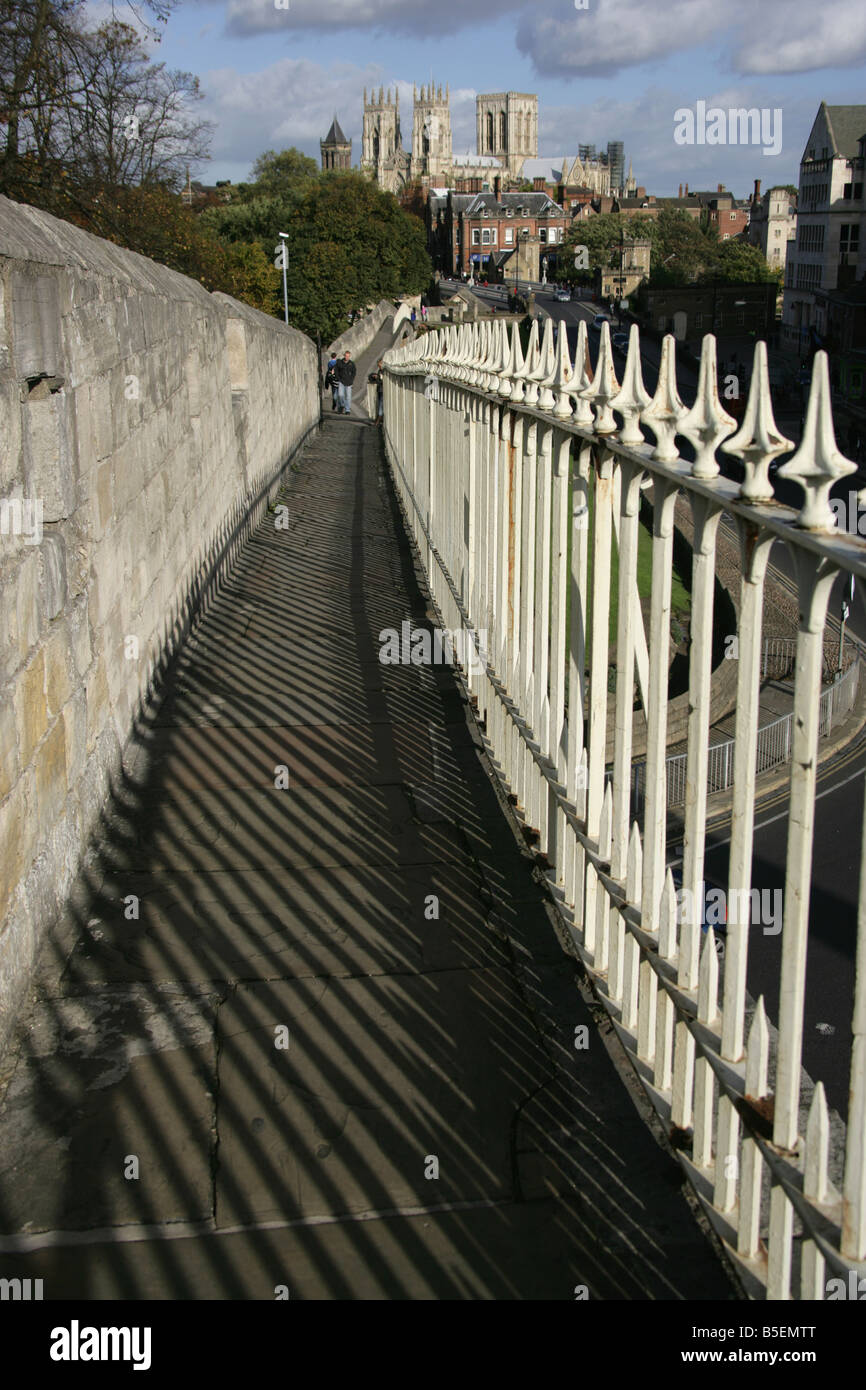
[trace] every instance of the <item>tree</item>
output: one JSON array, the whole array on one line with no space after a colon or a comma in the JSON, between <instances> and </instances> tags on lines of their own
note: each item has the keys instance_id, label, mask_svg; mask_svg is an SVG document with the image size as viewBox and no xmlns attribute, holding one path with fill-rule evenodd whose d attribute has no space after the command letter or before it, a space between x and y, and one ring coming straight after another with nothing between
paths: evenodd
<instances>
[{"instance_id":1,"label":"tree","mask_svg":"<svg viewBox=\"0 0 866 1390\"><path fill-rule=\"evenodd\" d=\"M0 169L0 191L56 212L64 202L85 210L101 190L149 184L178 189L188 168L206 159L211 127L193 115L193 106L201 98L197 77L150 62L140 36L128 25L113 20L92 32L82 27L80 10L71 6L64 12L62 34L29 75L26 101L19 102L16 113L7 112L5 158Z\"/></svg>"},{"instance_id":2,"label":"tree","mask_svg":"<svg viewBox=\"0 0 866 1390\"><path fill-rule=\"evenodd\" d=\"M290 217L288 291L290 321L309 333L321 332L324 337L332 337L344 326L347 312L380 299L421 292L429 282L433 271L425 246L424 230L418 220L405 212L392 194L383 192L372 180L353 172L330 172L313 183Z\"/></svg>"},{"instance_id":3,"label":"tree","mask_svg":"<svg viewBox=\"0 0 866 1390\"><path fill-rule=\"evenodd\" d=\"M0 122L3 149L0 161L0 192L19 194L20 159L26 152L31 169L34 157L46 147L61 96L69 97L73 89L75 61L84 35L84 0L0 0ZM150 16L159 23L165 23L177 0L129 0L130 12L145 23Z\"/></svg>"},{"instance_id":4,"label":"tree","mask_svg":"<svg viewBox=\"0 0 866 1390\"><path fill-rule=\"evenodd\" d=\"M54 161L75 172L76 180L114 187L156 183L179 190L189 167L206 161L212 125L195 119L191 108L201 99L198 78L188 73L168 70L164 64L150 64L137 34L127 25L112 22L83 37L71 54L71 80L60 99L51 142Z\"/></svg>"},{"instance_id":5,"label":"tree","mask_svg":"<svg viewBox=\"0 0 866 1390\"><path fill-rule=\"evenodd\" d=\"M715 264L699 277L702 282L713 280L717 282L740 283L769 283L774 280L780 280L782 271L770 269L760 249L736 238L718 243Z\"/></svg>"},{"instance_id":6,"label":"tree","mask_svg":"<svg viewBox=\"0 0 866 1390\"><path fill-rule=\"evenodd\" d=\"M315 160L305 155L294 146L279 152L268 150L258 157L252 169L251 184L241 186L253 197L298 193L302 193L311 180L317 178L319 171Z\"/></svg>"}]
</instances>

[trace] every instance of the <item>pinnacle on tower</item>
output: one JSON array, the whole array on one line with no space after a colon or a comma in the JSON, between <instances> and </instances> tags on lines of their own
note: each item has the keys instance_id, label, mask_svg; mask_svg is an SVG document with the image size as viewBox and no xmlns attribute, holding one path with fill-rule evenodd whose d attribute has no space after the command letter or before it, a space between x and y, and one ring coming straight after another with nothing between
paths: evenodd
<instances>
[{"instance_id":1,"label":"pinnacle on tower","mask_svg":"<svg viewBox=\"0 0 866 1390\"><path fill-rule=\"evenodd\" d=\"M380 84L379 95L379 105L384 104L384 88Z\"/></svg>"},{"instance_id":2,"label":"pinnacle on tower","mask_svg":"<svg viewBox=\"0 0 866 1390\"><path fill-rule=\"evenodd\" d=\"M440 83L438 89L438 102L441 103L442 101L442 88Z\"/></svg>"},{"instance_id":3,"label":"pinnacle on tower","mask_svg":"<svg viewBox=\"0 0 866 1390\"><path fill-rule=\"evenodd\" d=\"M418 98L418 94L417 83L413 83L413 102L417 104Z\"/></svg>"},{"instance_id":4,"label":"pinnacle on tower","mask_svg":"<svg viewBox=\"0 0 866 1390\"><path fill-rule=\"evenodd\" d=\"M364 94L363 98L364 102L364 106L366 109L367 103L367 90L365 85L364 90Z\"/></svg>"}]
</instances>

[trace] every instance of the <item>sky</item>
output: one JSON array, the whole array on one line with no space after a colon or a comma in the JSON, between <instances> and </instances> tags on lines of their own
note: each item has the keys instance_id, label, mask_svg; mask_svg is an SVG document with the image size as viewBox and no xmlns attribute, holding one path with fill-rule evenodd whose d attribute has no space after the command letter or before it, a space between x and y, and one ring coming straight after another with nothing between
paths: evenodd
<instances>
[{"instance_id":1,"label":"sky","mask_svg":"<svg viewBox=\"0 0 866 1390\"><path fill-rule=\"evenodd\" d=\"M153 49L154 59L198 75L204 96L199 110L215 124L210 163L195 174L204 182L245 179L260 152L294 146L314 157L335 113L353 145L353 163L359 162L363 88L399 85L405 146L411 139L412 83L450 83L454 153L475 151L475 94L509 89L539 94L539 155L577 154L577 144L622 140L638 183L659 196L676 194L680 183L703 189L723 184L742 198L760 177L763 187L797 182L800 159L819 104L866 104L866 3L861 0L535 0L222 0L180 0ZM764 143L737 143L737 127L715 125L725 143L696 143L676 142L675 129L686 130L681 111L699 112L698 103L725 111L745 107L766 111ZM114 6L118 18L127 17L126 0L93 0L94 15Z\"/></svg>"}]
</instances>

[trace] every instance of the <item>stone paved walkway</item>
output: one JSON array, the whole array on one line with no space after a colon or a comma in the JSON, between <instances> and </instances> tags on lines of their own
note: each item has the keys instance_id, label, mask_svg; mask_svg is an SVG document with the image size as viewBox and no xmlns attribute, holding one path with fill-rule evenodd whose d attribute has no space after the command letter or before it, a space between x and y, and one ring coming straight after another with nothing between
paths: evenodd
<instances>
[{"instance_id":1,"label":"stone paved walkway","mask_svg":"<svg viewBox=\"0 0 866 1390\"><path fill-rule=\"evenodd\" d=\"M43 1277L46 1298L269 1298L284 1284L293 1298L572 1299L579 1284L595 1299L728 1298L733 1290L683 1198L678 1168L645 1127L578 990L574 962L562 951L533 867L495 793L459 688L447 668L385 667L378 660L380 629L429 620L373 426L328 415L279 497L289 510L288 531L266 517L183 650L160 708L143 724L71 909L44 952L17 1054L7 1059L0 1129L0 1277ZM578 1026L589 1027L588 1050L573 1047Z\"/></svg>"}]
</instances>

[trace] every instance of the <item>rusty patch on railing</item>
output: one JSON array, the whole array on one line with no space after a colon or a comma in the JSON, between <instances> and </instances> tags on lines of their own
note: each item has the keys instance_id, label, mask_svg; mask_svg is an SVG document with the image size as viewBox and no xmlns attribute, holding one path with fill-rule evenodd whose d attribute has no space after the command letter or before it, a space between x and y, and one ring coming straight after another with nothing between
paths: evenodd
<instances>
[{"instance_id":1,"label":"rusty patch on railing","mask_svg":"<svg viewBox=\"0 0 866 1390\"><path fill-rule=\"evenodd\" d=\"M515 572L515 491L516 461L514 437L517 426L516 419L513 415L510 424L509 438L506 443L508 474L508 542L507 563L508 567L507 588L507 632L512 635L515 630L514 612L515 596L514 590Z\"/></svg>"}]
</instances>

